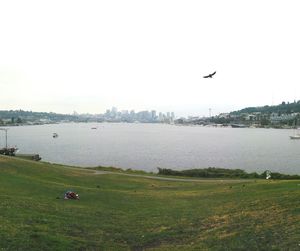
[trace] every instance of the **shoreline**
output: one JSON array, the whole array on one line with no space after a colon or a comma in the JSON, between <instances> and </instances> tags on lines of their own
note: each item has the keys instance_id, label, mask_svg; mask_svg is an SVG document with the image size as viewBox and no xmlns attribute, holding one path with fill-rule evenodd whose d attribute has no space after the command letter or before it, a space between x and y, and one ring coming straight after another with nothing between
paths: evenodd
<instances>
[{"instance_id":1,"label":"shoreline","mask_svg":"<svg viewBox=\"0 0 300 251\"><path fill-rule=\"evenodd\" d=\"M105 121L101 122L95 121L86 121L88 122L82 121L60 121L56 122L49 122L45 123L41 122L23 123L19 124L0 124L0 128L7 127L13 127L34 126L50 125L69 124L153 124L166 125L177 126L198 127L220 128L245 129L250 129L248 128L255 129L284 129L288 130L295 129L294 126L290 126L284 125L280 126L276 125L271 126L271 125L267 126L251 125L244 125L241 127L237 127L230 125L233 123L225 124L218 124L214 123L206 124L184 123L175 123L153 122L136 122L114 121Z\"/></svg>"}]
</instances>

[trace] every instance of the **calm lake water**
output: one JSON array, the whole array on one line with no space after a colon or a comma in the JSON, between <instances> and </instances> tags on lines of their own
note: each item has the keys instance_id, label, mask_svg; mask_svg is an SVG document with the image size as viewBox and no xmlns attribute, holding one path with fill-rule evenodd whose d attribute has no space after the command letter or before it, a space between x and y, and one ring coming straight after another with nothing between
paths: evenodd
<instances>
[{"instance_id":1,"label":"calm lake water","mask_svg":"<svg viewBox=\"0 0 300 251\"><path fill-rule=\"evenodd\" d=\"M293 174L300 174L300 140L290 140L289 135L293 134L292 130L275 129L229 128L195 127L153 124L93 123L72 123L63 124L32 126L10 127L8 134L8 142L10 146L16 146L20 149L20 153L39 153L44 161L79 166L111 166L144 170L149 171L156 171L158 167L178 169L203 168L207 167L238 168L248 171L262 172L267 169L278 172ZM4 146L4 133L0 131L0 145ZM59 137L54 139L51 134L58 133ZM95 126L98 129L90 129Z\"/></svg>"}]
</instances>

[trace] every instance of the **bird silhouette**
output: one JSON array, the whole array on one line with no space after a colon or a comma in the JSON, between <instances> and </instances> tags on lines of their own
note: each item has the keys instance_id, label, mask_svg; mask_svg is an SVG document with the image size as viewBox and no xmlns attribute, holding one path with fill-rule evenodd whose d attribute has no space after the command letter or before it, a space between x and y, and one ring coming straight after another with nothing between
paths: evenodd
<instances>
[{"instance_id":1,"label":"bird silhouette","mask_svg":"<svg viewBox=\"0 0 300 251\"><path fill-rule=\"evenodd\" d=\"M208 75L203 77L204 78L212 78L216 73L216 71Z\"/></svg>"}]
</instances>

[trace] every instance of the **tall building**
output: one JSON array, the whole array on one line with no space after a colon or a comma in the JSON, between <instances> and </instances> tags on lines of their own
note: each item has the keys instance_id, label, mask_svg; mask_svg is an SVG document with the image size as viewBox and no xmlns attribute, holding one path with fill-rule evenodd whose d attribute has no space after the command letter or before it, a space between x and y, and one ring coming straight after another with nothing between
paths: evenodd
<instances>
[{"instance_id":1,"label":"tall building","mask_svg":"<svg viewBox=\"0 0 300 251\"><path fill-rule=\"evenodd\" d=\"M111 112L113 113L117 113L117 111L118 111L116 107L112 107Z\"/></svg>"},{"instance_id":2,"label":"tall building","mask_svg":"<svg viewBox=\"0 0 300 251\"><path fill-rule=\"evenodd\" d=\"M112 118L115 118L117 115L117 108L116 107L112 107L110 114Z\"/></svg>"},{"instance_id":3,"label":"tall building","mask_svg":"<svg viewBox=\"0 0 300 251\"><path fill-rule=\"evenodd\" d=\"M157 111L153 110L151 112L151 119L154 120L156 119L156 112Z\"/></svg>"},{"instance_id":4,"label":"tall building","mask_svg":"<svg viewBox=\"0 0 300 251\"><path fill-rule=\"evenodd\" d=\"M164 119L163 113L161 112L159 112L159 121L163 121Z\"/></svg>"},{"instance_id":5,"label":"tall building","mask_svg":"<svg viewBox=\"0 0 300 251\"><path fill-rule=\"evenodd\" d=\"M130 112L130 118L131 120L135 120L135 112L136 111L132 110Z\"/></svg>"},{"instance_id":6,"label":"tall building","mask_svg":"<svg viewBox=\"0 0 300 251\"><path fill-rule=\"evenodd\" d=\"M111 110L107 109L105 115L105 117L108 117L106 118L110 117L110 111Z\"/></svg>"}]
</instances>

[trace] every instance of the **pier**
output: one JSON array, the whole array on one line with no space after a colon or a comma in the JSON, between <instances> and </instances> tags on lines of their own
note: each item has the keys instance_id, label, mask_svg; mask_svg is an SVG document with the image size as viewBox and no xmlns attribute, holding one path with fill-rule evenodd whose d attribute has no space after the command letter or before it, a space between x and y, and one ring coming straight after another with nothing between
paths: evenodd
<instances>
[{"instance_id":1,"label":"pier","mask_svg":"<svg viewBox=\"0 0 300 251\"><path fill-rule=\"evenodd\" d=\"M38 155L40 154L15 154L16 157L24 159L31 160L40 161L42 158Z\"/></svg>"},{"instance_id":2,"label":"pier","mask_svg":"<svg viewBox=\"0 0 300 251\"><path fill-rule=\"evenodd\" d=\"M17 153L19 149L16 147L8 147L8 143L7 137L8 139L7 134L8 128L0 128L0 130L5 132L5 147L1 148L0 149L0 155L16 156L17 157L29 160L33 160L37 161L41 160L41 156L40 158L39 154L15 154Z\"/></svg>"}]
</instances>

